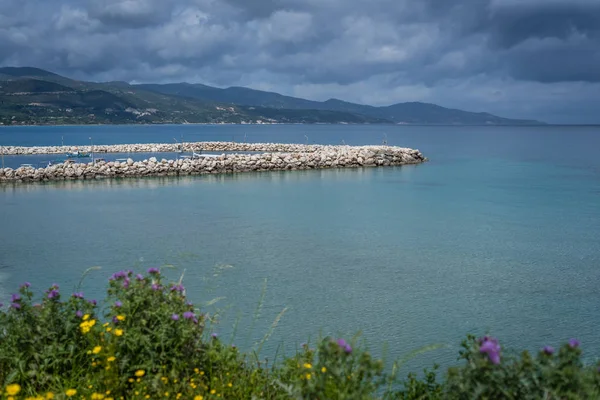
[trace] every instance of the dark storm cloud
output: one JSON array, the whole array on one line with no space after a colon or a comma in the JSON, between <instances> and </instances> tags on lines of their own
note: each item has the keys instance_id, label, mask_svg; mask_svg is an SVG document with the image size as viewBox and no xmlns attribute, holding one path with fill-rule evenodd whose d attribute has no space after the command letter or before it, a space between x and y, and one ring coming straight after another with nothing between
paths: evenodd
<instances>
[{"instance_id":1,"label":"dark storm cloud","mask_svg":"<svg viewBox=\"0 0 600 400\"><path fill-rule=\"evenodd\" d=\"M331 97L381 104L409 100L431 101L451 106L455 103L472 110L507 111L509 115L534 117L542 110L559 107L561 97L550 93L569 94L570 105L600 101L598 90L582 90L581 82L596 89L600 82L600 0L181 0L83 0L29 1L4 0L0 2L0 65L35 65L82 79L165 82L185 80L220 85L245 85L319 99ZM531 101L518 104L509 98L520 91ZM578 90L580 95L570 96L570 90Z\"/></svg>"}]
</instances>

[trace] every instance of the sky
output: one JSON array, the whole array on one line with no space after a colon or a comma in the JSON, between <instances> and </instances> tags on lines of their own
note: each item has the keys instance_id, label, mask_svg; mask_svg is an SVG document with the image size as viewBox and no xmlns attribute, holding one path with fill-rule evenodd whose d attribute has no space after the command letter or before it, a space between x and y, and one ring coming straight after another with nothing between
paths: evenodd
<instances>
[{"instance_id":1,"label":"sky","mask_svg":"<svg viewBox=\"0 0 600 400\"><path fill-rule=\"evenodd\" d=\"M485 111L505 117L536 119L552 123L600 123L600 0L178 0L0 0L0 66L34 66L82 80L146 83L191 82L223 87L243 86L315 100L334 98L365 104L384 105L408 101L422 101L470 111Z\"/></svg>"}]
</instances>

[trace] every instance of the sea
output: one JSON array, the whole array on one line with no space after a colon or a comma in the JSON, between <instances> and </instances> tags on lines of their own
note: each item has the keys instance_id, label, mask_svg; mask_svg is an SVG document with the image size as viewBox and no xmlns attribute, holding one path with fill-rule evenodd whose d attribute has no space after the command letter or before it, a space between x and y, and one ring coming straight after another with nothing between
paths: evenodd
<instances>
[{"instance_id":1,"label":"sea","mask_svg":"<svg viewBox=\"0 0 600 400\"><path fill-rule=\"evenodd\" d=\"M348 125L157 125L139 126L0 127L0 146L73 145L191 141L232 141L363 145L384 143L421 150L430 161L416 166L251 173L224 175L0 185L0 301L5 303L21 282L29 281L40 291L57 282L65 294L80 287L86 296L102 300L109 274L127 267L139 271L158 266L172 279L183 279L189 298L221 321L210 328L224 340L245 349L261 349L261 356L271 359L293 353L304 343L314 344L321 336L355 338L389 363L426 346L440 345L409 358L405 368L417 370L437 364L456 365L460 343L468 334L497 336L505 352L525 349L536 352L545 345L558 346L571 338L579 338L586 361L600 358L600 127L568 126L500 127ZM45 162L53 156L4 156L5 166Z\"/></svg>"}]
</instances>

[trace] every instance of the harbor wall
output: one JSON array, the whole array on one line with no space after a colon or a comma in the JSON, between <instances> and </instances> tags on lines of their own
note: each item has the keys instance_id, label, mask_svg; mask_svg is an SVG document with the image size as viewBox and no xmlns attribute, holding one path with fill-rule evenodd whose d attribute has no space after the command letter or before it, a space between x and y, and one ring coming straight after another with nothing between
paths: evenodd
<instances>
[{"instance_id":1,"label":"harbor wall","mask_svg":"<svg viewBox=\"0 0 600 400\"><path fill-rule=\"evenodd\" d=\"M274 144L244 144L221 142L204 142L201 150L220 151L260 151L257 149L273 149L261 154L223 154L216 156L203 156L193 159L158 159L154 157L141 161L135 161L130 158L125 161L101 161L93 163L78 163L70 162L53 165L43 168L24 166L17 169L5 168L0 170L0 182L16 182L114 178L124 177L171 176L246 172L257 171L299 170L332 168L379 167L421 163L427 160L418 150L389 146L334 146ZM116 145L120 146L139 146L144 148L151 145ZM160 144L157 151L164 151ZM210 148L206 143L213 143Z\"/></svg>"}]
</instances>

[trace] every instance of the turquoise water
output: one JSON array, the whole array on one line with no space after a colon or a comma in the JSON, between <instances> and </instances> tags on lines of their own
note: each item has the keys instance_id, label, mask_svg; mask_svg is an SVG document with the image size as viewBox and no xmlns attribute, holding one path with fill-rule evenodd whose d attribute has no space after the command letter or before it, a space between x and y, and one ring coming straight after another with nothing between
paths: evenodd
<instances>
[{"instance_id":1,"label":"turquoise water","mask_svg":"<svg viewBox=\"0 0 600 400\"><path fill-rule=\"evenodd\" d=\"M386 342L391 356L401 356L422 345L444 342L448 347L412 360L411 367L429 365L435 360L445 365L455 361L459 342L467 332L495 334L507 347L524 346L532 350L578 337L588 358L600 357L600 290L600 160L596 155L600 140L598 127L502 127L280 126L154 126L134 127L0 128L0 144L49 144L63 133L82 145L92 134L96 143L166 141L178 131L195 140L231 140L231 136L252 141L306 142L329 143L380 143L385 134L389 143L421 149L431 161L423 165L392 168L280 172L198 177L0 186L0 298L4 299L23 281L30 280L37 288L57 281L66 291L75 285L86 268L98 265L104 268L84 281L85 295L99 297L107 275L121 268L154 266L170 262L183 272L188 293L196 302L225 297L217 304L226 310L218 332L228 338L236 319L241 318L234 342L246 347L263 336L279 312L288 307L264 352L271 355L282 341L286 352L319 333L349 335L360 330L376 351ZM262 312L253 332L247 332L266 278L267 286Z\"/></svg>"}]
</instances>

